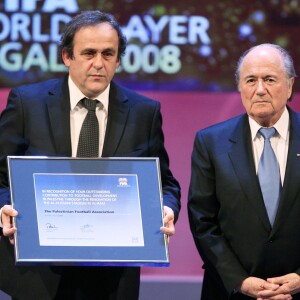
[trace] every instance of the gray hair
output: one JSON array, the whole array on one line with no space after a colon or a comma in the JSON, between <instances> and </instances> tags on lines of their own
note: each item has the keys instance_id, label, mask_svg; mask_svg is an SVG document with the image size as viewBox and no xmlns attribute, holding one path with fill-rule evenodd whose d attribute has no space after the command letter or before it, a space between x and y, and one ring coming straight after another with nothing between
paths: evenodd
<instances>
[{"instance_id":1,"label":"gray hair","mask_svg":"<svg viewBox=\"0 0 300 300\"><path fill-rule=\"evenodd\" d=\"M236 84L239 85L240 77L240 72L241 66L247 54L248 54L257 47L266 46L273 48L277 50L281 53L283 59L285 72L287 77L287 79L289 79L293 77L297 77L294 66L293 60L289 53L285 49L280 46L275 44L265 43L266 44L262 44L254 46L244 52L238 61L236 67L235 76Z\"/></svg>"}]
</instances>

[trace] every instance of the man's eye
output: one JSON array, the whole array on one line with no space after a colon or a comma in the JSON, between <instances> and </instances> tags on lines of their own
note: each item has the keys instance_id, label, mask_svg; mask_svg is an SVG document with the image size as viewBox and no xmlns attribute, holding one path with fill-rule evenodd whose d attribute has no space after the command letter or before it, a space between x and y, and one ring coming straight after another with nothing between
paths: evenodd
<instances>
[{"instance_id":1,"label":"man's eye","mask_svg":"<svg viewBox=\"0 0 300 300\"><path fill-rule=\"evenodd\" d=\"M252 79L249 79L245 82L248 83L250 84L255 82L255 80L251 78Z\"/></svg>"},{"instance_id":2,"label":"man's eye","mask_svg":"<svg viewBox=\"0 0 300 300\"><path fill-rule=\"evenodd\" d=\"M94 52L92 51L87 51L82 53L84 54L82 55L89 56L93 56L94 54Z\"/></svg>"},{"instance_id":3,"label":"man's eye","mask_svg":"<svg viewBox=\"0 0 300 300\"><path fill-rule=\"evenodd\" d=\"M276 81L272 78L267 78L265 81L269 83L272 83Z\"/></svg>"},{"instance_id":4,"label":"man's eye","mask_svg":"<svg viewBox=\"0 0 300 300\"><path fill-rule=\"evenodd\" d=\"M103 52L103 56L107 57L112 56L113 56L113 53L109 52L105 52L104 54Z\"/></svg>"}]
</instances>

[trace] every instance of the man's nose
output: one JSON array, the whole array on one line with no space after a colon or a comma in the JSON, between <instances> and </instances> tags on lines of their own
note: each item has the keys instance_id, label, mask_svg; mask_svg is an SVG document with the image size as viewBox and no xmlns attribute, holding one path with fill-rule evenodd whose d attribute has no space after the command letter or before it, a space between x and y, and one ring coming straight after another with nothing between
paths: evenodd
<instances>
[{"instance_id":1,"label":"man's nose","mask_svg":"<svg viewBox=\"0 0 300 300\"><path fill-rule=\"evenodd\" d=\"M95 55L93 64L96 69L101 69L103 66L103 59L100 53L96 54L98 55Z\"/></svg>"},{"instance_id":2,"label":"man's nose","mask_svg":"<svg viewBox=\"0 0 300 300\"><path fill-rule=\"evenodd\" d=\"M263 80L261 79L259 79L257 83L256 92L257 94L261 94L265 93L265 85Z\"/></svg>"}]
</instances>

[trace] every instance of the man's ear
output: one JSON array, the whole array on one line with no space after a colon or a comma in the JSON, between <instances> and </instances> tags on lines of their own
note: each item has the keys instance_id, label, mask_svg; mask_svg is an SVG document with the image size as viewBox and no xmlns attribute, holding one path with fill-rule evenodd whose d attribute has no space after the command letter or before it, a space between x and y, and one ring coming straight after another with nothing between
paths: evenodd
<instances>
[{"instance_id":1,"label":"man's ear","mask_svg":"<svg viewBox=\"0 0 300 300\"><path fill-rule=\"evenodd\" d=\"M66 50L67 49L63 49L62 52L62 59L66 67L69 67L70 66L70 62L71 58L69 54Z\"/></svg>"}]
</instances>

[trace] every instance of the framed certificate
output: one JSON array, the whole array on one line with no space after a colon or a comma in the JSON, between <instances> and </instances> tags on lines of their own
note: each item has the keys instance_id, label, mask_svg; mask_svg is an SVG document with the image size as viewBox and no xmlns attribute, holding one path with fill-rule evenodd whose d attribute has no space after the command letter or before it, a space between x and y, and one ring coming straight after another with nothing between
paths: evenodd
<instances>
[{"instance_id":1,"label":"framed certificate","mask_svg":"<svg viewBox=\"0 0 300 300\"><path fill-rule=\"evenodd\" d=\"M16 264L88 265L149 266L169 266L169 257L166 236L159 230L163 223L163 214L162 191L158 158L99 158L91 159L81 158L8 156L8 165L12 205L18 211L18 215L14 220L17 231L15 235L15 252Z\"/></svg>"}]
</instances>

